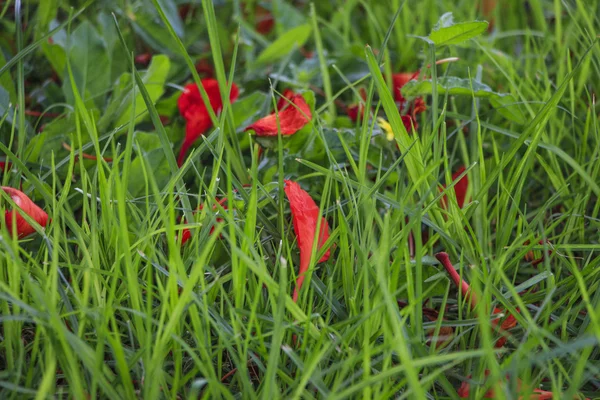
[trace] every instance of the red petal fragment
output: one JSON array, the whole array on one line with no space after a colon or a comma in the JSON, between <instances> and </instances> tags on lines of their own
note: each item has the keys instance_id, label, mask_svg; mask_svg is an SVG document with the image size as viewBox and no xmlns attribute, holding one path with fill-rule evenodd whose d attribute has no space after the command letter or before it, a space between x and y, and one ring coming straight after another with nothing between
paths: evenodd
<instances>
[{"instance_id":1,"label":"red petal fragment","mask_svg":"<svg viewBox=\"0 0 600 400\"><path fill-rule=\"evenodd\" d=\"M292 135L305 126L311 121L312 115L310 108L304 99L301 95L294 95L291 99L294 106L289 105L278 113L280 129L282 135ZM268 116L261 119L246 128L246 131L250 130L254 130L257 136L276 136L278 132L277 127L277 115L273 113Z\"/></svg>"},{"instance_id":2,"label":"red petal fragment","mask_svg":"<svg viewBox=\"0 0 600 400\"><path fill-rule=\"evenodd\" d=\"M413 128L413 124L415 129L416 130L418 126L416 120L414 120L412 116L408 115L402 115L401 118L407 133L412 134Z\"/></svg>"},{"instance_id":3,"label":"red petal fragment","mask_svg":"<svg viewBox=\"0 0 600 400\"><path fill-rule=\"evenodd\" d=\"M270 11L262 7L257 6L255 10L256 26L256 31L261 34L265 35L269 33L272 29L275 23L274 18Z\"/></svg>"},{"instance_id":4,"label":"red petal fragment","mask_svg":"<svg viewBox=\"0 0 600 400\"><path fill-rule=\"evenodd\" d=\"M186 130L186 135L180 152L178 164L181 166L187 150L197 138L201 136L212 125L209 112L201 97L199 89L195 83L185 85L185 89L178 100L178 106L180 113L187 121ZM209 78L201 80L201 82L208 96L212 109L218 114L221 110L223 105L219 89L218 81L214 79ZM230 95L230 101L232 102L236 100L239 94L239 88L234 84L232 84Z\"/></svg>"},{"instance_id":5,"label":"red petal fragment","mask_svg":"<svg viewBox=\"0 0 600 400\"><path fill-rule=\"evenodd\" d=\"M289 89L285 89L283 93L282 92L282 97L280 98L279 99L276 106L278 111L281 111L291 105L290 103L296 94L295 94L293 90Z\"/></svg>"},{"instance_id":6,"label":"red petal fragment","mask_svg":"<svg viewBox=\"0 0 600 400\"><path fill-rule=\"evenodd\" d=\"M364 118L365 112L365 107L364 102L360 102L347 107L346 112L349 118L355 123L359 118L361 122ZM362 100L366 101L367 94L365 89L361 88L359 93Z\"/></svg>"},{"instance_id":7,"label":"red petal fragment","mask_svg":"<svg viewBox=\"0 0 600 400\"><path fill-rule=\"evenodd\" d=\"M401 89L402 87L411 80L417 78L419 74L418 70L417 72L397 73L392 75L393 83L394 95L396 102L403 103L407 100L402 96Z\"/></svg>"},{"instance_id":8,"label":"red petal fragment","mask_svg":"<svg viewBox=\"0 0 600 400\"><path fill-rule=\"evenodd\" d=\"M134 60L136 64L139 64L145 66L149 64L152 58L152 54L148 53L144 53L137 55Z\"/></svg>"},{"instance_id":9,"label":"red petal fragment","mask_svg":"<svg viewBox=\"0 0 600 400\"><path fill-rule=\"evenodd\" d=\"M416 98L413 104L411 114L414 120L415 118L416 120L416 115L425 111L426 111L426 106L425 102L422 97L418 97L420 98Z\"/></svg>"},{"instance_id":10,"label":"red petal fragment","mask_svg":"<svg viewBox=\"0 0 600 400\"><path fill-rule=\"evenodd\" d=\"M188 228L182 230L181 237L182 247L190 238L191 240L191 234ZM225 209L227 209L227 205L225 203L227 202L227 198L223 198L221 199L216 202L220 205ZM202 204L196 209L198 210L202 210L203 208L203 204ZM217 209L217 205L216 204L212 206L213 211ZM216 222L221 222L224 220L221 218L217 218ZM214 230L214 225L210 230L209 234L212 234Z\"/></svg>"},{"instance_id":11,"label":"red petal fragment","mask_svg":"<svg viewBox=\"0 0 600 400\"><path fill-rule=\"evenodd\" d=\"M214 71L212 65L209 61L205 59L202 59L196 63L195 66L197 72L207 78L212 78L214 74Z\"/></svg>"},{"instance_id":12,"label":"red petal fragment","mask_svg":"<svg viewBox=\"0 0 600 400\"><path fill-rule=\"evenodd\" d=\"M285 193L289 201L294 229L300 251L300 266L295 290L292 299L296 302L305 277L305 273L309 268L313 245L318 223L320 218L320 231L318 241L319 250L327 240L329 236L329 227L326 219L319 214L319 208L307 192L302 189L298 183L292 181L286 180ZM328 250L318 262L323 262L329 259L330 255L330 250Z\"/></svg>"},{"instance_id":13,"label":"red petal fragment","mask_svg":"<svg viewBox=\"0 0 600 400\"><path fill-rule=\"evenodd\" d=\"M459 207L462 208L464 204L469 183L467 174L455 184L454 189ZM465 171L465 167L462 166L453 174L452 179L455 180Z\"/></svg>"},{"instance_id":14,"label":"red petal fragment","mask_svg":"<svg viewBox=\"0 0 600 400\"><path fill-rule=\"evenodd\" d=\"M507 314L509 315L501 322L500 327L500 328L504 330L508 330L513 328L517 325L517 321L515 317L511 314ZM493 314L506 313L505 311L496 307L493 311ZM493 326L497 326L500 322L500 318L497 318L491 321Z\"/></svg>"},{"instance_id":15,"label":"red petal fragment","mask_svg":"<svg viewBox=\"0 0 600 400\"><path fill-rule=\"evenodd\" d=\"M465 202L467 192L469 184L468 175L466 175L458 181L454 186L455 193L459 207L462 208ZM453 181L457 179L465 170L465 166L461 166L452 176ZM447 195L444 195L442 202L442 207L445 208L448 203ZM443 186L445 189L446 185Z\"/></svg>"},{"instance_id":16,"label":"red petal fragment","mask_svg":"<svg viewBox=\"0 0 600 400\"><path fill-rule=\"evenodd\" d=\"M470 395L470 383L466 381L461 384L461 385L457 391L457 395L458 394L460 398L468 398ZM495 398L495 395L493 389L489 389L484 395L484 398ZM485 373L484 371L486 377L490 374L490 370L485 370ZM472 375L468 375L466 379L471 379Z\"/></svg>"},{"instance_id":17,"label":"red petal fragment","mask_svg":"<svg viewBox=\"0 0 600 400\"><path fill-rule=\"evenodd\" d=\"M48 219L48 215L39 207L24 193L16 189L9 187L1 187L2 190L8 194L15 203L20 208L40 225L44 227L47 225ZM19 213L17 210L5 210L5 222L8 230L12 233L13 231L13 219L16 223L15 228L19 239L28 236L36 231Z\"/></svg>"},{"instance_id":18,"label":"red petal fragment","mask_svg":"<svg viewBox=\"0 0 600 400\"><path fill-rule=\"evenodd\" d=\"M200 136L213 125L208 114L205 115L199 115L197 118L189 120L186 125L186 134L183 142L181 146L180 151L178 158L178 166L180 167L183 163L188 150L198 138Z\"/></svg>"}]
</instances>

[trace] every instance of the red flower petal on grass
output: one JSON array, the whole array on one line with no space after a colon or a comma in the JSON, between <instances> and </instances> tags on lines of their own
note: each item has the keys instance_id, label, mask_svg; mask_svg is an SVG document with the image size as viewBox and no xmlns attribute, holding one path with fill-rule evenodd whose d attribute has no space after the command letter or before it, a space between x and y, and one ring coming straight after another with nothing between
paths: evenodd
<instances>
[{"instance_id":1,"label":"red flower petal on grass","mask_svg":"<svg viewBox=\"0 0 600 400\"><path fill-rule=\"evenodd\" d=\"M277 118L279 118L280 131L282 135L292 135L304 127L312 120L312 114L310 108L302 96L298 94L291 96L290 101L294 104L287 103L286 107L280 98L277 106L284 105L282 109L278 112L278 117L275 112L255 122L246 128L246 131L250 130L254 130L257 136L275 136L278 134L277 123Z\"/></svg>"},{"instance_id":2,"label":"red flower petal on grass","mask_svg":"<svg viewBox=\"0 0 600 400\"><path fill-rule=\"evenodd\" d=\"M407 100L403 96L401 92L401 88L407 83L412 80L417 78L420 72L415 72L397 73L392 75L393 83L394 97L396 101L403 104Z\"/></svg>"},{"instance_id":3,"label":"red flower petal on grass","mask_svg":"<svg viewBox=\"0 0 600 400\"><path fill-rule=\"evenodd\" d=\"M44 227L47 225L48 219L48 215L39 207L24 193L16 189L9 187L1 187L1 190L8 194L18 207L19 207L28 215L40 225ZM17 233L19 239L28 236L36 231L17 210L5 210L5 222L8 231L12 234L13 230L13 220L16 224L14 227Z\"/></svg>"},{"instance_id":4,"label":"red flower petal on grass","mask_svg":"<svg viewBox=\"0 0 600 400\"><path fill-rule=\"evenodd\" d=\"M415 131L418 127L416 120L412 116L408 115L404 115L400 117L408 134L412 134L413 128L414 125Z\"/></svg>"},{"instance_id":5,"label":"red flower petal on grass","mask_svg":"<svg viewBox=\"0 0 600 400\"><path fill-rule=\"evenodd\" d=\"M178 106L180 113L187 121L186 130L186 135L179 154L178 161L180 167L185 157L186 152L193 143L197 139L209 129L212 124L209 112L201 97L198 86L194 83L185 86L185 90L178 99ZM208 96L212 108L217 114L221 111L223 104L220 93L218 81L214 79L209 78L201 80L201 82ZM234 84L232 84L230 95L230 101L232 102L236 100L239 94L239 88Z\"/></svg>"},{"instance_id":6,"label":"red flower petal on grass","mask_svg":"<svg viewBox=\"0 0 600 400\"><path fill-rule=\"evenodd\" d=\"M190 238L191 240L191 234L188 228L182 230L181 237L181 243L182 247ZM217 201L217 203L225 209L227 209L227 205L225 203L227 202L227 198L221 198L223 199ZM217 210L217 204L214 204L212 208L213 211ZM202 210L203 208L203 204L202 204L196 209L198 210ZM214 231L214 225L210 230L209 234L212 234ZM224 220L221 218L217 218L216 220L217 222L221 222Z\"/></svg>"},{"instance_id":7,"label":"red flower petal on grass","mask_svg":"<svg viewBox=\"0 0 600 400\"><path fill-rule=\"evenodd\" d=\"M444 252L441 252L434 255L446 270L454 284L459 288L461 293L465 299L469 301L470 306L474 311L478 300L474 293L472 293L468 282L461 278L456 269L455 269L450 261L448 254ZM492 326L496 327L500 324L499 330L502 332L513 328L518 324L516 319L513 315L508 314L507 318L501 321L501 318L496 318L491 321ZM502 347L506 342L507 338L503 336L498 339L495 344L496 348ZM506 313L502 309L495 307L492 314Z\"/></svg>"},{"instance_id":8,"label":"red flower petal on grass","mask_svg":"<svg viewBox=\"0 0 600 400\"><path fill-rule=\"evenodd\" d=\"M468 175L465 175L453 186L459 207L462 208L465 202L467 192L469 184ZM453 181L457 179L464 172L466 168L462 165L452 176ZM444 195L442 202L442 205L445 209L448 202L447 195ZM444 188L446 187L444 184Z\"/></svg>"},{"instance_id":9,"label":"red flower petal on grass","mask_svg":"<svg viewBox=\"0 0 600 400\"><path fill-rule=\"evenodd\" d=\"M298 183L286 179L284 191L290 203L294 230L300 251L300 266L295 290L293 296L293 301L296 302L305 277L305 274L309 267L317 227L320 218L320 231L318 239L318 249L320 249L329 237L329 227L326 219L319 214L319 207L310 196L307 192L302 189ZM317 262L323 262L329 259L330 255L329 249Z\"/></svg>"},{"instance_id":10,"label":"red flower petal on grass","mask_svg":"<svg viewBox=\"0 0 600 400\"><path fill-rule=\"evenodd\" d=\"M406 112L406 115L401 116L406 129L410 134L414 125L414 130L418 129L416 115L422 112L426 111L426 105L422 97L416 98L412 104L407 110L403 109L407 101L404 97L401 92L402 87L406 85L410 81L417 78L420 72L399 73L393 74L392 78L393 80L393 84L394 98L400 105L401 112Z\"/></svg>"},{"instance_id":11,"label":"red flower petal on grass","mask_svg":"<svg viewBox=\"0 0 600 400\"><path fill-rule=\"evenodd\" d=\"M289 89L285 89L278 101L276 105L278 111L282 111L285 108L291 105L291 103L295 95L296 95L293 90Z\"/></svg>"}]
</instances>

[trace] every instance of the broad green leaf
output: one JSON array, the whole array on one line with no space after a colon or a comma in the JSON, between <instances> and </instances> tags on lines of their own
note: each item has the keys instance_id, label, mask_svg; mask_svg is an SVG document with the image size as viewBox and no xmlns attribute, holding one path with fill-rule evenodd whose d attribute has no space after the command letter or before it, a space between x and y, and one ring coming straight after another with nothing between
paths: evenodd
<instances>
[{"instance_id":1,"label":"broad green leaf","mask_svg":"<svg viewBox=\"0 0 600 400\"><path fill-rule=\"evenodd\" d=\"M107 51L110 56L111 70L110 78L111 82L115 82L122 73L130 71L130 66L128 63L126 55L123 49L120 45L118 35L111 15L101 11L96 18L98 28L103 39L106 45Z\"/></svg>"},{"instance_id":2,"label":"broad green leaf","mask_svg":"<svg viewBox=\"0 0 600 400\"><path fill-rule=\"evenodd\" d=\"M58 75L62 77L66 69L66 53L63 47L58 44L42 43L41 46L43 52L46 58L50 64L52 68Z\"/></svg>"},{"instance_id":3,"label":"broad green leaf","mask_svg":"<svg viewBox=\"0 0 600 400\"><path fill-rule=\"evenodd\" d=\"M437 90L438 94L473 96L480 98L485 98L489 99L492 106L497 109L500 114L509 119L517 123L522 124L526 122L525 117L516 103L516 99L511 94L503 94L495 92L488 86L484 84L473 80L455 77L442 77L437 79ZM409 82L401 89L403 96L408 97L416 97L422 95L430 95L432 92L433 84L431 80L418 81L414 80Z\"/></svg>"},{"instance_id":4,"label":"broad green leaf","mask_svg":"<svg viewBox=\"0 0 600 400\"><path fill-rule=\"evenodd\" d=\"M150 132L136 131L133 135L133 139L134 147L139 150L142 154L146 154L152 152L153 150L160 149L161 145L160 140L155 132Z\"/></svg>"},{"instance_id":5,"label":"broad green leaf","mask_svg":"<svg viewBox=\"0 0 600 400\"><path fill-rule=\"evenodd\" d=\"M152 169L146 173L152 174L160 190L168 183L171 175L169 167L163 150L160 147L145 154L144 157L136 157L131 164L128 177L128 189L131 195L135 197L142 195L145 192L147 183L144 178L144 168L149 167ZM146 166L142 165L147 162Z\"/></svg>"},{"instance_id":6,"label":"broad green leaf","mask_svg":"<svg viewBox=\"0 0 600 400\"><path fill-rule=\"evenodd\" d=\"M170 66L170 61L168 57L164 55L158 55L153 57L150 65L148 69L143 75L142 80L154 104L163 94L166 81ZM130 91L126 94L120 103L121 106L116 108L123 111L118 113L119 116L116 121L116 126L124 125L129 122L132 110L132 98L134 91L131 86ZM134 112L137 117L136 122L139 122L145 115L139 115L147 110L141 94L136 89L136 107Z\"/></svg>"},{"instance_id":7,"label":"broad green leaf","mask_svg":"<svg viewBox=\"0 0 600 400\"><path fill-rule=\"evenodd\" d=\"M136 34L140 36L143 40L145 42L158 52L169 54L173 54L175 49L177 49L177 44L170 35L168 30L161 24L156 22L156 17L145 13L139 13L130 15L130 22Z\"/></svg>"},{"instance_id":8,"label":"broad green leaf","mask_svg":"<svg viewBox=\"0 0 600 400\"><path fill-rule=\"evenodd\" d=\"M432 42L438 47L449 45L455 45L480 35L486 31L489 23L485 21L477 21L458 23L453 23L452 13L445 13L440 19L438 23L431 33L428 38Z\"/></svg>"},{"instance_id":9,"label":"broad green leaf","mask_svg":"<svg viewBox=\"0 0 600 400\"><path fill-rule=\"evenodd\" d=\"M292 29L286 32L261 52L256 61L257 64L263 64L272 62L286 55L295 47L300 47L307 41L311 34L312 29L309 24L305 24Z\"/></svg>"},{"instance_id":10,"label":"broad green leaf","mask_svg":"<svg viewBox=\"0 0 600 400\"><path fill-rule=\"evenodd\" d=\"M51 168L53 155L55 162L61 153L64 157L68 151L63 147L63 143L73 146L72 142L75 123L73 114L71 114L65 118L56 119L45 125L43 132L33 136L27 145L24 152L25 156L24 160L29 163L34 163ZM84 141L88 140L87 135L87 131L82 138ZM97 111L93 116L97 118Z\"/></svg>"},{"instance_id":11,"label":"broad green leaf","mask_svg":"<svg viewBox=\"0 0 600 400\"><path fill-rule=\"evenodd\" d=\"M106 94L110 88L111 83L110 78L110 58L104 41L94 26L86 20L75 29L71 35L70 46L68 50L68 54L74 77L75 83L80 93L91 96L97 106L103 106ZM64 88L65 94L70 103L73 103L73 98L70 79L64 79ZM90 98L82 97L86 103Z\"/></svg>"}]
</instances>

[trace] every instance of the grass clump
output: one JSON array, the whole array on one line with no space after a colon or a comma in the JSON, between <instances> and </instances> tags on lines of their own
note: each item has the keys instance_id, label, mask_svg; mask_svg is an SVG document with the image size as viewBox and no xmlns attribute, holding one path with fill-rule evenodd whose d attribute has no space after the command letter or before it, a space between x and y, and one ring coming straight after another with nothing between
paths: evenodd
<instances>
[{"instance_id":1,"label":"grass clump","mask_svg":"<svg viewBox=\"0 0 600 400\"><path fill-rule=\"evenodd\" d=\"M599 2L534 0L504 4L493 1L320 1L175 2L171 1L99 2L9 1L0 6L0 150L3 154L1 206L5 213L0 239L0 397L5 398L553 398L594 398L599 391L600 219L600 133L595 93L600 83Z\"/></svg>"}]
</instances>

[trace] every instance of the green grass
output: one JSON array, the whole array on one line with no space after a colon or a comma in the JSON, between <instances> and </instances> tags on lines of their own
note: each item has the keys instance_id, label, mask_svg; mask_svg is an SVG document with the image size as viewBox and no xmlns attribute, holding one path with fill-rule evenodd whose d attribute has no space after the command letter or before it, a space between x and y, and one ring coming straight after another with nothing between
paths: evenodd
<instances>
[{"instance_id":1,"label":"green grass","mask_svg":"<svg viewBox=\"0 0 600 400\"><path fill-rule=\"evenodd\" d=\"M104 2L8 1L0 9L0 150L13 167L2 175L2 186L21 188L53 219L45 230L19 241L2 226L0 237L0 398L410 398L456 399L461 383L471 381L471 398L481 398L492 387L498 399L528 398L534 388L552 391L555 399L600 398L600 136L596 92L600 87L599 0L537 0L505 2L494 14L494 30L458 45L435 47L424 41L444 12L452 12L456 23L484 19L474 0L261 2L275 14L274 30L265 36L256 31L255 1L195 1L187 15L178 15L178 2L113 0ZM202 78L194 66L200 58L210 62L224 94L233 81L242 91L238 100L211 117L214 127L195 146L181 169L175 164L185 125L175 105L182 86ZM283 187L285 179L297 180L313 196L331 226L332 257L325 263L313 263L296 305L291 298L298 269L299 252ZM465 94L445 93L433 84L433 95L424 96L428 109L418 116L418 136L406 133L391 91L392 73L418 70L437 83L453 75L513 97L500 106L464 87ZM269 112L286 87L302 92L314 111L312 125L289 138L257 139L243 129ZM272 60L257 62L262 51L287 31L303 24L310 33L302 48L315 54L308 60L292 42ZM360 102L360 89L366 90L365 107L390 121L397 142L388 142L374 118L352 123L341 106ZM480 300L473 312L433 255L444 250ZM502 348L493 347L501 335L491 324L493 306L505 310L518 319ZM469 179L468 199L462 210L456 202L451 175L463 164ZM448 343L437 348L427 341L449 326L454 332ZM148 52L156 56L148 67L133 57ZM442 208L440 186L445 184L450 206ZM193 238L183 246L178 239L185 227ZM449 56L459 61L428 67ZM96 156L95 160L80 158L81 152ZM535 266L527 255L544 259Z\"/></svg>"}]
</instances>

